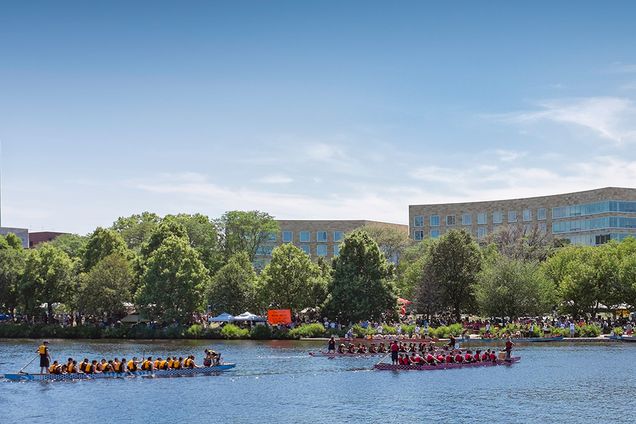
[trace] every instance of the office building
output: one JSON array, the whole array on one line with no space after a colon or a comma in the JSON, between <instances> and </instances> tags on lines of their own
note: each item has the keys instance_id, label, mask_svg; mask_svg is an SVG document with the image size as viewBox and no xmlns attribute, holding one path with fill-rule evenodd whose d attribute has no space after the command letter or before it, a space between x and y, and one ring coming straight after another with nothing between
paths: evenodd
<instances>
[{"instance_id":1,"label":"office building","mask_svg":"<svg viewBox=\"0 0 636 424\"><path fill-rule=\"evenodd\" d=\"M524 231L537 230L558 239L568 239L572 244L589 245L599 245L611 240L621 240L628 236L636 236L636 189L608 187L599 189L556 195L503 200L440 204L409 205L409 229L410 237L417 241L428 237L436 238L452 228L464 229L480 240L504 225L522 226Z\"/></svg>"}]
</instances>

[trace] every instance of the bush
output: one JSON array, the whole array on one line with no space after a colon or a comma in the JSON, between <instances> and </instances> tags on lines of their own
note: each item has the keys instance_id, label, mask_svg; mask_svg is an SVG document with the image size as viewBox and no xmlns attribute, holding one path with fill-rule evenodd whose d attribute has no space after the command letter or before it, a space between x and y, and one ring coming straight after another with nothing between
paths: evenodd
<instances>
[{"instance_id":1,"label":"bush","mask_svg":"<svg viewBox=\"0 0 636 424\"><path fill-rule=\"evenodd\" d=\"M198 324L193 324L187 329L185 333L187 337L195 338L196 339L200 338L203 334L204 333L204 329L202 325Z\"/></svg>"},{"instance_id":2,"label":"bush","mask_svg":"<svg viewBox=\"0 0 636 424\"><path fill-rule=\"evenodd\" d=\"M358 337L363 338L369 336L371 336L375 334L375 329L371 328L364 328L360 325L359 324L355 324L352 328L352 330L354 337Z\"/></svg>"},{"instance_id":3,"label":"bush","mask_svg":"<svg viewBox=\"0 0 636 424\"><path fill-rule=\"evenodd\" d=\"M415 330L415 325L402 325L401 327L403 335L404 334L413 336L412 335L414 334Z\"/></svg>"},{"instance_id":4,"label":"bush","mask_svg":"<svg viewBox=\"0 0 636 424\"><path fill-rule=\"evenodd\" d=\"M323 325L319 323L314 323L312 324L303 324L289 331L289 335L294 338L298 338L303 337L308 338L321 337L325 336L326 331Z\"/></svg>"},{"instance_id":5,"label":"bush","mask_svg":"<svg viewBox=\"0 0 636 424\"><path fill-rule=\"evenodd\" d=\"M601 333L601 329L600 327L596 325L590 324L591 325L576 326L575 336L579 337L598 337Z\"/></svg>"},{"instance_id":6,"label":"bush","mask_svg":"<svg viewBox=\"0 0 636 424\"><path fill-rule=\"evenodd\" d=\"M257 325L252 328L250 332L250 337L251 339L260 340L264 340L271 339L272 335L272 332L270 326L265 324L266 325Z\"/></svg>"},{"instance_id":7,"label":"bush","mask_svg":"<svg viewBox=\"0 0 636 424\"><path fill-rule=\"evenodd\" d=\"M616 327L612 329L614 330L613 331L614 335L619 336L623 335L624 331L622 327Z\"/></svg>"},{"instance_id":8,"label":"bush","mask_svg":"<svg viewBox=\"0 0 636 424\"><path fill-rule=\"evenodd\" d=\"M386 324L383 324L382 327L383 334L393 335L397 334L397 330L396 327L390 326Z\"/></svg>"},{"instance_id":9,"label":"bush","mask_svg":"<svg viewBox=\"0 0 636 424\"><path fill-rule=\"evenodd\" d=\"M224 338L231 339L236 339L247 338L249 335L249 330L241 328L233 324L227 324L221 329L221 334Z\"/></svg>"}]
</instances>

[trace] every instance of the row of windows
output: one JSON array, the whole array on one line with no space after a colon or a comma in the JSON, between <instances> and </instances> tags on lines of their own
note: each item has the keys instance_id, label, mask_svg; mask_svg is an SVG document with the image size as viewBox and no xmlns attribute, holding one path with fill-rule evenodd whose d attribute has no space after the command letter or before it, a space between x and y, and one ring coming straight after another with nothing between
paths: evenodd
<instances>
[{"instance_id":1,"label":"row of windows","mask_svg":"<svg viewBox=\"0 0 636 424\"><path fill-rule=\"evenodd\" d=\"M463 213L461 216L461 225L469 226L473 224L473 215L469 213ZM492 213L492 224L499 224L503 223L503 219L504 213L501 211L496 211ZM484 212L477 214L476 219L477 225L488 225L488 214ZM532 221L533 215L533 211L530 209L524 209L522 212L522 221L527 222ZM517 211L507 211L507 223L514 223L518 221ZM440 215L431 215L429 218L429 225L432 227L440 226ZM445 215L445 226L452 226L456 225L456 215ZM539 208L536 212L537 220L546 220L547 212L547 208ZM424 227L424 216L419 216L414 216L413 227Z\"/></svg>"},{"instance_id":2,"label":"row of windows","mask_svg":"<svg viewBox=\"0 0 636 424\"><path fill-rule=\"evenodd\" d=\"M488 232L488 227L484 226L477 226L477 238L482 239L487 236ZM425 235L424 230L413 230L413 239L416 241L420 241L424 239ZM441 234L441 230L433 228L429 232L429 238L438 238ZM538 223L537 227L539 231L545 234L547 232L547 228L546 223L542 222ZM532 224L524 224L524 231L529 232L533 231L534 227ZM499 226L496 225L492 231L497 231Z\"/></svg>"},{"instance_id":3,"label":"row of windows","mask_svg":"<svg viewBox=\"0 0 636 424\"><path fill-rule=\"evenodd\" d=\"M600 245L608 242L611 240L621 241L627 237L634 236L630 234L618 233L611 233L609 234L605 234L593 235L595 234L574 235L566 237L570 242L571 244L582 245Z\"/></svg>"},{"instance_id":4,"label":"row of windows","mask_svg":"<svg viewBox=\"0 0 636 424\"><path fill-rule=\"evenodd\" d=\"M294 241L294 236L293 231L289 231L285 230L287 231L282 231L281 239L283 243L290 243ZM328 231L316 231L315 236L315 242L328 242ZM301 231L298 233L299 237L299 241L302 243L306 243L311 242L311 231ZM338 242L342 241L344 233L343 231L334 231L332 242ZM269 239L271 241L276 241L275 234L273 240Z\"/></svg>"},{"instance_id":5,"label":"row of windows","mask_svg":"<svg viewBox=\"0 0 636 424\"><path fill-rule=\"evenodd\" d=\"M553 219L565 218L590 215L611 212L636 213L636 201L603 201L592 203L572 206L556 207L552 209L552 215Z\"/></svg>"},{"instance_id":6,"label":"row of windows","mask_svg":"<svg viewBox=\"0 0 636 424\"><path fill-rule=\"evenodd\" d=\"M632 228L636 228L636 218L618 217L603 217L598 218L559 222L553 222L553 234L584 231L609 228L624 228L628 229Z\"/></svg>"},{"instance_id":7,"label":"row of windows","mask_svg":"<svg viewBox=\"0 0 636 424\"><path fill-rule=\"evenodd\" d=\"M257 255L262 256L271 256L273 250L275 246L260 246L257 250ZM328 254L329 246L326 244L317 244L315 252L316 256L327 256ZM311 255L311 246L307 244L300 244L298 247L302 250L308 255ZM333 256L338 256L339 254L340 245L335 243L332 247Z\"/></svg>"}]
</instances>

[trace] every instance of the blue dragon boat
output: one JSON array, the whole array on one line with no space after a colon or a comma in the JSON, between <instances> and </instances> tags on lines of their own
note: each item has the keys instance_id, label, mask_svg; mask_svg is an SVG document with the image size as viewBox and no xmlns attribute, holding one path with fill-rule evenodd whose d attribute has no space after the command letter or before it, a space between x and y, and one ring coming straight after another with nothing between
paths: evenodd
<instances>
[{"instance_id":1,"label":"blue dragon boat","mask_svg":"<svg viewBox=\"0 0 636 424\"><path fill-rule=\"evenodd\" d=\"M31 374L27 373L5 374L1 377L10 381L61 381L84 380L123 378L148 377L152 378L157 377L173 377L203 375L212 375L231 370L237 365L233 363L226 363L214 366L191 368L160 370L126 372L120 373L112 372L88 374L82 373L60 374Z\"/></svg>"}]
</instances>

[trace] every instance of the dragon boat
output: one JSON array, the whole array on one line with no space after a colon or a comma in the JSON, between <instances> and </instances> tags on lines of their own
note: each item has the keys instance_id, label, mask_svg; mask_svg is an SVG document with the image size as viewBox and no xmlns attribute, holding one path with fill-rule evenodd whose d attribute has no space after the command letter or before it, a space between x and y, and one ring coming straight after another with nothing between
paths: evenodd
<instances>
[{"instance_id":1,"label":"dragon boat","mask_svg":"<svg viewBox=\"0 0 636 424\"><path fill-rule=\"evenodd\" d=\"M162 370L140 371L118 373L112 372L88 374L81 373L61 374L35 374L25 373L5 374L1 377L10 381L61 381L86 380L124 378L147 377L173 377L203 375L213 375L233 369L237 365L233 363L227 363L208 367L187 368Z\"/></svg>"},{"instance_id":2,"label":"dragon boat","mask_svg":"<svg viewBox=\"0 0 636 424\"><path fill-rule=\"evenodd\" d=\"M552 337L530 337L512 338L511 340L515 343L536 343L555 342L564 341L564 336L554 336ZM468 342L491 343L505 343L506 339L500 338L476 338L472 339L462 339L461 342Z\"/></svg>"},{"instance_id":3,"label":"dragon boat","mask_svg":"<svg viewBox=\"0 0 636 424\"><path fill-rule=\"evenodd\" d=\"M379 353L378 352L372 353L351 353L347 352L343 353L333 352L327 352L321 351L319 352L309 352L309 355L313 357L326 357L330 358L343 357L351 357L349 358L358 357L368 357L385 356L391 353L387 352Z\"/></svg>"},{"instance_id":4,"label":"dragon boat","mask_svg":"<svg viewBox=\"0 0 636 424\"><path fill-rule=\"evenodd\" d=\"M381 363L374 365L374 369L386 371L428 371L463 368L489 367L502 365L505 366L509 366L520 361L522 357L513 357L509 360L503 360L499 359L495 361L474 362L464 363L440 363L437 365L396 365L385 363Z\"/></svg>"}]
</instances>

